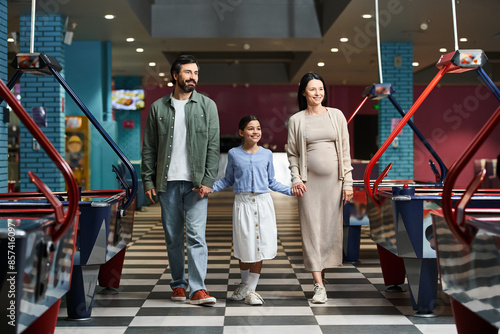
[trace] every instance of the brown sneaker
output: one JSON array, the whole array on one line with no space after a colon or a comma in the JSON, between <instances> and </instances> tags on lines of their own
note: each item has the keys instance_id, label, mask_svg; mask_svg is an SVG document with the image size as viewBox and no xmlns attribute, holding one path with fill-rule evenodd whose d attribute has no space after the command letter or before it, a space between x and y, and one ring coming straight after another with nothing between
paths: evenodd
<instances>
[{"instance_id":1,"label":"brown sneaker","mask_svg":"<svg viewBox=\"0 0 500 334\"><path fill-rule=\"evenodd\" d=\"M174 288L173 291L171 298L172 300L177 301L184 301L186 300L185 289L183 288L177 287L179 288Z\"/></svg>"},{"instance_id":2,"label":"brown sneaker","mask_svg":"<svg viewBox=\"0 0 500 334\"><path fill-rule=\"evenodd\" d=\"M199 290L195 292L191 298L191 304L200 305L202 304L207 305L212 305L216 303L216 298L210 296L206 290Z\"/></svg>"}]
</instances>

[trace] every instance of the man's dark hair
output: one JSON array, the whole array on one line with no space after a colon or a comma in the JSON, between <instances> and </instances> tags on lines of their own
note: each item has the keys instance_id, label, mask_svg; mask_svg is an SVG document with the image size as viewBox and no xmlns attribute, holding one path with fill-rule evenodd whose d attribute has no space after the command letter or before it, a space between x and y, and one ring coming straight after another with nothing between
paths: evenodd
<instances>
[{"instance_id":1,"label":"man's dark hair","mask_svg":"<svg viewBox=\"0 0 500 334\"><path fill-rule=\"evenodd\" d=\"M194 56L190 55L181 55L174 61L171 67L170 73L171 75L171 80L174 85L175 85L176 81L173 74L175 73L179 74L180 72L181 66L185 64L195 63L197 65L198 69L198 71L200 67L198 62Z\"/></svg>"}]
</instances>

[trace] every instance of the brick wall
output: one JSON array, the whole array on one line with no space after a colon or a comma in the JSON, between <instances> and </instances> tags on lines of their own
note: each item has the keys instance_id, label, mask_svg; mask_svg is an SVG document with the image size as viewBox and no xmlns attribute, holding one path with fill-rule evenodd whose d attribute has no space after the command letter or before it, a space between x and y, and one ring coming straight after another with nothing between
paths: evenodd
<instances>
[{"instance_id":1,"label":"brick wall","mask_svg":"<svg viewBox=\"0 0 500 334\"><path fill-rule=\"evenodd\" d=\"M44 76L28 74L24 74L21 80L21 103L29 114L33 107L44 106L47 111L47 127L41 130L64 158L65 146L64 90L52 75ZM65 189L65 183L62 175L49 158L43 149L35 150L33 146L33 137L25 127L21 125L20 140L20 176L21 182L20 187L21 191L36 191L35 186L29 181L27 172L31 171L38 175L53 191L60 191ZM64 69L65 50L63 42L65 17L58 15L36 15L34 51L43 53L56 58ZM31 19L29 15L20 15L20 52L30 52L30 35ZM64 70L60 72L64 78Z\"/></svg>"},{"instance_id":2,"label":"brick wall","mask_svg":"<svg viewBox=\"0 0 500 334\"><path fill-rule=\"evenodd\" d=\"M412 64L413 60L413 45L410 43L382 43L381 46L383 78L384 83L391 83L396 92L393 96L405 112L409 110L413 103L413 68ZM413 133L407 124L397 138L398 146L390 145L382 156L379 161L379 174L389 163L393 163L392 169L388 175L388 178L413 178ZM387 98L380 100L379 119L379 147L387 138L391 132L391 126L393 118L401 121L402 117L389 100Z\"/></svg>"}]
</instances>

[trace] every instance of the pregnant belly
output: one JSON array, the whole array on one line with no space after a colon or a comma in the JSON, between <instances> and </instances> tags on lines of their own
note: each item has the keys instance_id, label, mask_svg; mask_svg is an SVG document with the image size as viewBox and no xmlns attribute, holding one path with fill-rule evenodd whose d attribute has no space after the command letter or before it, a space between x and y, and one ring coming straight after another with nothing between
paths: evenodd
<instances>
[{"instance_id":1,"label":"pregnant belly","mask_svg":"<svg viewBox=\"0 0 500 334\"><path fill-rule=\"evenodd\" d=\"M321 149L313 148L308 149L307 155L308 159L307 163L308 173L312 173L321 176L328 176L333 173L337 174L338 166L338 160L336 152L334 147L327 146L329 147L322 147Z\"/></svg>"}]
</instances>

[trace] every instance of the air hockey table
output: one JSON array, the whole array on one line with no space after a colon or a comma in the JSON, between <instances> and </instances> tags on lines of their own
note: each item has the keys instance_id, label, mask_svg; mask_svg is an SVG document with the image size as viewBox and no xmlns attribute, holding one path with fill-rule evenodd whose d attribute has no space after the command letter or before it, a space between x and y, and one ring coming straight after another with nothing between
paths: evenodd
<instances>
[{"instance_id":1,"label":"air hockey table","mask_svg":"<svg viewBox=\"0 0 500 334\"><path fill-rule=\"evenodd\" d=\"M80 216L79 223L76 228L75 253L71 287L66 296L66 306L69 320L82 320L91 318L93 301L97 286L105 287L104 293L117 293L114 289L119 288L126 247L132 240L135 205L129 205L124 213L119 213L126 198L126 191L122 189L117 190L87 191L82 191L79 202ZM50 204L41 199L38 193L10 193L0 197L4 199L10 196L9 200L17 202L0 203L0 210L9 210L13 212L33 210L33 216L49 213L51 209ZM60 198L64 198L68 195L64 192L54 192ZM63 206L67 205L67 201L61 201Z\"/></svg>"},{"instance_id":2,"label":"air hockey table","mask_svg":"<svg viewBox=\"0 0 500 334\"><path fill-rule=\"evenodd\" d=\"M368 198L371 237L377 244L385 284L397 287L404 282L405 275L407 276L414 310L416 316L428 317L435 316L433 312L435 305L435 292L437 288L437 268L435 251L431 252L426 246L427 240L422 239L431 224L429 212L422 204L439 205L440 197L439 193L436 197L426 195L420 196L413 192L415 188L410 187L406 188L396 187L388 192L377 189L381 180L386 176L393 164L388 165L378 180L378 184L372 186L369 177L374 164L387 148L445 73L461 72L473 69L479 71L487 58L481 50L458 50L442 57L437 64L439 72L412 106L408 112L383 144L368 165L365 174L364 182ZM415 204L415 208L409 209L414 204L401 204L403 198L408 199L408 203L414 200L420 204ZM424 213L427 213L427 223L424 225ZM413 219L413 223L405 223L403 216L409 221ZM404 210L416 210L406 214ZM479 200L473 205L482 205ZM499 89L489 87L494 91Z\"/></svg>"},{"instance_id":3,"label":"air hockey table","mask_svg":"<svg viewBox=\"0 0 500 334\"><path fill-rule=\"evenodd\" d=\"M477 194L477 190L485 175L485 170L481 171L470 183L466 191L456 203L452 201L454 185L458 176L480 147L500 122L500 108L498 108L452 167L443 189L442 209L432 211L432 216L439 269L443 290L450 298L456 326L459 333L474 333L497 334L500 326L500 199L493 202L487 207L480 211L471 209L472 200Z\"/></svg>"},{"instance_id":4,"label":"air hockey table","mask_svg":"<svg viewBox=\"0 0 500 334\"><path fill-rule=\"evenodd\" d=\"M356 167L353 171L353 188L354 196L350 203L346 204L343 209L344 237L343 251L344 261L356 263L359 258L361 233L361 226L369 225L369 219L367 213L367 196L364 187L364 183L363 176L355 177ZM427 182L420 182L412 180L382 180L380 186L391 188L394 185L409 184L413 186L438 187L442 186L447 170L442 160L430 144L418 129L414 123L409 119L407 123L410 127L416 136L435 160L440 169L439 172L433 160L429 159L429 164L435 176L435 183ZM394 96L395 90L390 83L379 83L366 87L362 94L363 98L361 102L346 122L349 124L365 103L369 100L379 100L387 98L403 118L406 114ZM378 176L372 171L370 179L374 180ZM372 185L376 181L371 181Z\"/></svg>"},{"instance_id":5,"label":"air hockey table","mask_svg":"<svg viewBox=\"0 0 500 334\"><path fill-rule=\"evenodd\" d=\"M439 271L443 290L450 298L455 322L459 333L472 333L497 334L500 326L500 214L498 210L486 210L481 217L467 216L464 224L466 228L475 232L474 237L469 244L463 243L453 235L441 211L433 211L432 216L436 237L436 247L438 255Z\"/></svg>"},{"instance_id":6,"label":"air hockey table","mask_svg":"<svg viewBox=\"0 0 500 334\"><path fill-rule=\"evenodd\" d=\"M24 73L40 75L53 75L118 156L130 173L132 182L131 187L116 166L112 168L123 189L109 190L97 190L81 191L79 204L81 211L80 222L77 232L76 251L71 288L66 297L67 301L68 319L73 320L79 320L90 319L94 295L98 284L106 289L102 293L116 293L120 283L121 273L127 244L131 243L135 208L135 199L138 187L138 183L136 171L128 159L84 104L59 73L62 69L56 58L40 53L23 53L17 54L11 65L17 70L7 84L8 88L12 88ZM22 200L25 206L42 205L44 203L35 203L41 199L37 193L9 194L9 197L18 196L17 200ZM66 194L62 192L56 194L64 199Z\"/></svg>"},{"instance_id":7,"label":"air hockey table","mask_svg":"<svg viewBox=\"0 0 500 334\"><path fill-rule=\"evenodd\" d=\"M373 241L386 252L402 259L411 296L413 309L418 312L414 315L427 316L432 316L436 306L438 275L435 246L431 243L433 235L431 211L441 209L442 189L422 189L395 187L392 192L385 191L379 192L380 206L376 205L372 202L368 202L368 211L370 222L370 234ZM478 208L490 208L500 201L500 190L486 190L475 195L471 200L471 206ZM454 190L453 202L458 201L464 190ZM404 275L398 279L404 282Z\"/></svg>"},{"instance_id":8,"label":"air hockey table","mask_svg":"<svg viewBox=\"0 0 500 334\"><path fill-rule=\"evenodd\" d=\"M69 289L74 259L76 239L76 231L80 215L78 204L78 190L76 181L69 166L3 83L0 80L0 94L6 101L64 176L68 190L67 195L68 202L65 207L46 185L32 171L28 172L30 179L44 196L47 208L40 211L32 207L26 209L16 208L17 202L7 198L0 202L0 253L4 257L0 264L0 323L1 333L50 333L54 331L62 298Z\"/></svg>"}]
</instances>

